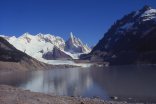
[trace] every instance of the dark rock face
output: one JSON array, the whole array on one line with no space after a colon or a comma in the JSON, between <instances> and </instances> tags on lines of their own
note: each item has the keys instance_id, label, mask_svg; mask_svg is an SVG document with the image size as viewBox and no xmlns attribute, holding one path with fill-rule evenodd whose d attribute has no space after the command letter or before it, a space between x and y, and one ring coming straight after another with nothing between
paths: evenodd
<instances>
[{"instance_id":1,"label":"dark rock face","mask_svg":"<svg viewBox=\"0 0 156 104\"><path fill-rule=\"evenodd\" d=\"M42 55L44 56L41 56L45 59L50 60L63 59L72 59L72 57L61 51L59 48L55 47L54 48L52 52L48 52Z\"/></svg>"},{"instance_id":2,"label":"dark rock face","mask_svg":"<svg viewBox=\"0 0 156 104\"><path fill-rule=\"evenodd\" d=\"M16 62L18 62L22 60L22 59L28 57L26 58L31 58L29 56L22 52L18 50L14 47L8 42L4 39L1 37L0 38L0 61Z\"/></svg>"},{"instance_id":3,"label":"dark rock face","mask_svg":"<svg viewBox=\"0 0 156 104\"><path fill-rule=\"evenodd\" d=\"M118 21L112 25L112 26L104 36L93 49L91 53L90 54L81 56L81 58L85 58L92 59L92 57L99 57L103 59L103 61L107 61L111 63L109 64L115 65L119 64L119 65L123 64L127 64L146 63L156 63L156 16L156 10L151 8L151 7L146 6L141 9L141 10L134 12L131 13L125 16L120 20L116 20Z\"/></svg>"}]
</instances>

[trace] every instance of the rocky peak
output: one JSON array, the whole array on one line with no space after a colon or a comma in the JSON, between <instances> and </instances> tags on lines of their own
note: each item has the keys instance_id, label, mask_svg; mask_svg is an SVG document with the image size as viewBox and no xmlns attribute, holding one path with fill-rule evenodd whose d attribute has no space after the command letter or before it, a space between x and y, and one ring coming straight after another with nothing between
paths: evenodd
<instances>
[{"instance_id":1,"label":"rocky peak","mask_svg":"<svg viewBox=\"0 0 156 104\"><path fill-rule=\"evenodd\" d=\"M66 41L66 45L65 50L70 52L73 53L86 53L90 52L91 49L86 45L83 43L82 42L79 38L75 37L71 31L69 39Z\"/></svg>"},{"instance_id":2,"label":"rocky peak","mask_svg":"<svg viewBox=\"0 0 156 104\"><path fill-rule=\"evenodd\" d=\"M80 39L75 36L74 35L71 31L69 39L67 40L71 42L71 44L80 45L81 41Z\"/></svg>"},{"instance_id":3,"label":"rocky peak","mask_svg":"<svg viewBox=\"0 0 156 104\"><path fill-rule=\"evenodd\" d=\"M25 33L21 36L18 38L20 39L24 41L26 42L24 43L30 43L32 39L31 40L32 36L30 33L27 32ZM11 38L12 38L12 37L11 36Z\"/></svg>"},{"instance_id":4,"label":"rocky peak","mask_svg":"<svg viewBox=\"0 0 156 104\"><path fill-rule=\"evenodd\" d=\"M136 59L140 55L147 52L151 52L156 50L155 42L156 38L155 39L156 25L156 9L152 9L152 8L148 6L144 6L143 8L135 12L131 12L130 14L126 15L122 18L121 19L116 21L111 27L104 35L104 36L93 49L91 53L87 56L90 57L92 59L93 57L91 56L96 56L101 58L105 60L103 61L109 61L116 56L120 61L121 59L124 64L124 61L126 65L128 63L132 63L136 62L137 59ZM130 60L126 60L126 58L128 59ZM150 57L153 55L149 56ZM131 59L132 57L132 61Z\"/></svg>"},{"instance_id":5,"label":"rocky peak","mask_svg":"<svg viewBox=\"0 0 156 104\"><path fill-rule=\"evenodd\" d=\"M139 11L146 11L151 9L153 8L148 5L146 5Z\"/></svg>"},{"instance_id":6,"label":"rocky peak","mask_svg":"<svg viewBox=\"0 0 156 104\"><path fill-rule=\"evenodd\" d=\"M25 33L18 38L21 38L29 37L33 36L29 33L27 32Z\"/></svg>"},{"instance_id":7,"label":"rocky peak","mask_svg":"<svg viewBox=\"0 0 156 104\"><path fill-rule=\"evenodd\" d=\"M75 38L72 32L70 32L70 39L74 39Z\"/></svg>"}]
</instances>

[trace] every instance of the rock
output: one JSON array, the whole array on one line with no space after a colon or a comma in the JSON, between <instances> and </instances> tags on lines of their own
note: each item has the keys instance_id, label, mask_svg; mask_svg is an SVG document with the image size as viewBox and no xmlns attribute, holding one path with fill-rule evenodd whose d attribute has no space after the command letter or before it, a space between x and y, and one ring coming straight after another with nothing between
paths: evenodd
<instances>
[{"instance_id":1,"label":"rock","mask_svg":"<svg viewBox=\"0 0 156 104\"><path fill-rule=\"evenodd\" d=\"M7 91L6 89L13 89L15 88L10 86L4 85L0 85L0 104L18 104L16 103L23 104L112 104L110 103L115 104L128 104L127 102L123 103L124 102L114 101L106 101L98 99L82 98L75 97L59 96L50 96L46 94L34 92L29 92L25 93L25 91L21 89L17 88L18 89L12 92Z\"/></svg>"},{"instance_id":2,"label":"rock","mask_svg":"<svg viewBox=\"0 0 156 104\"><path fill-rule=\"evenodd\" d=\"M114 100L117 100L119 98L116 96L111 96L110 98Z\"/></svg>"},{"instance_id":3,"label":"rock","mask_svg":"<svg viewBox=\"0 0 156 104\"><path fill-rule=\"evenodd\" d=\"M65 50L72 53L89 53L91 50L91 48L90 48L86 45L83 43L82 42L79 38L75 37L71 31L70 36L70 37L66 42Z\"/></svg>"},{"instance_id":4,"label":"rock","mask_svg":"<svg viewBox=\"0 0 156 104\"><path fill-rule=\"evenodd\" d=\"M59 49L60 48L55 47L54 46L53 51L50 52L44 53L42 57L47 60L53 60L60 59L63 60L61 59L66 60L70 60L73 58L67 54Z\"/></svg>"}]
</instances>

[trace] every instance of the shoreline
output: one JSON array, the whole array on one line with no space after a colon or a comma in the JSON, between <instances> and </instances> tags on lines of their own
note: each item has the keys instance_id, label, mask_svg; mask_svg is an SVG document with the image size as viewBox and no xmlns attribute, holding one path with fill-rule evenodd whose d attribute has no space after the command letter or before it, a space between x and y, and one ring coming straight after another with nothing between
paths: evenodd
<instances>
[{"instance_id":1,"label":"shoreline","mask_svg":"<svg viewBox=\"0 0 156 104\"><path fill-rule=\"evenodd\" d=\"M72 97L66 96L55 96L47 94L36 92L32 92L28 90L24 90L24 89L14 87L6 85L0 85L0 100L1 104L144 104L142 103L129 103L125 101L113 101L103 100L96 98L93 99L89 98Z\"/></svg>"},{"instance_id":2,"label":"shoreline","mask_svg":"<svg viewBox=\"0 0 156 104\"><path fill-rule=\"evenodd\" d=\"M24 61L20 62L10 62L0 61L0 72L6 72L7 70L7 72L22 71L30 71L45 70L49 70L62 68L66 69L67 68L71 68L78 67L80 66L68 65L65 64L61 65L53 65L40 62L38 63L40 64L32 64L36 66L32 66L27 63L23 62Z\"/></svg>"},{"instance_id":3,"label":"shoreline","mask_svg":"<svg viewBox=\"0 0 156 104\"><path fill-rule=\"evenodd\" d=\"M33 92L29 90L25 90L20 88L8 86L9 85L0 85L0 104L1 104L2 101L2 104L138 104L150 103L154 103L156 100L153 102L146 98L142 101L143 100L137 100L134 98L130 98L128 101L126 98L118 96L118 95L116 96L110 96L111 99L109 100L103 100L98 97L90 98L84 98L72 96L58 96L46 94L38 92ZM14 72L18 71L19 72L23 72L23 70L0 70L0 72ZM20 102L17 100L10 99L12 95L13 96L16 95L18 96L15 96L15 99L19 99L17 98L21 99L19 100ZM58 65L58 67L55 67L55 69L60 68L62 68L62 66ZM43 100L42 99L48 101L48 103L46 102L39 102ZM25 99L21 97L23 96L27 98L32 98L30 99ZM67 68L73 68L73 66L70 67L68 66L63 68ZM29 71L40 71L38 70L26 70ZM36 100L36 99L41 99L37 103ZM27 102L27 100L32 100L29 102ZM31 103L31 101L34 101L35 103ZM49 69L52 70L54 70L53 69ZM118 98L116 99L115 97L116 97ZM11 103L8 102L10 101ZM54 65L53 67L54 69ZM34 97L35 95L35 99ZM15 100L15 103L14 102ZM58 102L55 102L56 101ZM23 103L20 103L21 102Z\"/></svg>"}]
</instances>

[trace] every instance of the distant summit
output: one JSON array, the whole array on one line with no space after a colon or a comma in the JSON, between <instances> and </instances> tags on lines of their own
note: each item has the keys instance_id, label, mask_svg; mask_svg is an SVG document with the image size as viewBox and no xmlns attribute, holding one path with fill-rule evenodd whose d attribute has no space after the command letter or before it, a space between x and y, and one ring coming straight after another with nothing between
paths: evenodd
<instances>
[{"instance_id":1,"label":"distant summit","mask_svg":"<svg viewBox=\"0 0 156 104\"><path fill-rule=\"evenodd\" d=\"M144 8L140 9L146 11L152 9L152 7L148 5L146 5L142 7Z\"/></svg>"},{"instance_id":2,"label":"distant summit","mask_svg":"<svg viewBox=\"0 0 156 104\"><path fill-rule=\"evenodd\" d=\"M86 44L82 43L82 41L78 38L74 36L72 32L70 34L70 38L66 41L66 45L65 50L70 52L73 53L89 53L91 50Z\"/></svg>"}]
</instances>

